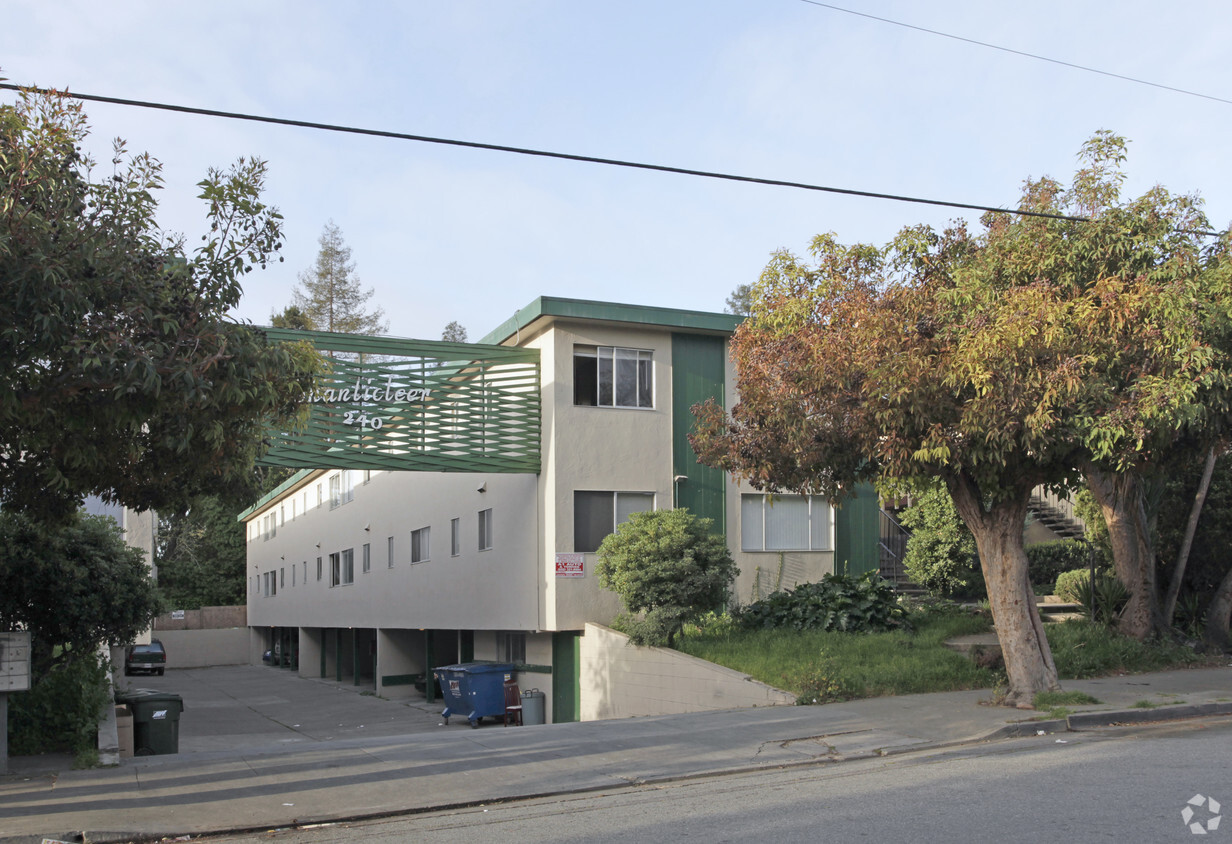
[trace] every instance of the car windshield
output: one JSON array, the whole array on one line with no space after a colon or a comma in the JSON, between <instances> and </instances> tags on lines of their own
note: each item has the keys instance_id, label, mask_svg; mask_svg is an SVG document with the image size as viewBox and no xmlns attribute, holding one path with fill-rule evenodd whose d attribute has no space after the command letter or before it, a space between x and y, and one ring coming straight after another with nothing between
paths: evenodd
<instances>
[{"instance_id":1,"label":"car windshield","mask_svg":"<svg viewBox=\"0 0 1232 844\"><path fill-rule=\"evenodd\" d=\"M133 653L162 653L162 645L137 645L133 647Z\"/></svg>"}]
</instances>

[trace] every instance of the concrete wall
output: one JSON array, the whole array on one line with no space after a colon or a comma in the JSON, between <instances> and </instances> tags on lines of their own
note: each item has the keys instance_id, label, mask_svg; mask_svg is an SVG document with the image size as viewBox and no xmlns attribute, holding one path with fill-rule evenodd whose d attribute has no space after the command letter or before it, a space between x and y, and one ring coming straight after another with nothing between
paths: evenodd
<instances>
[{"instance_id":1,"label":"concrete wall","mask_svg":"<svg viewBox=\"0 0 1232 844\"><path fill-rule=\"evenodd\" d=\"M170 669L246 664L250 662L248 629L244 627L221 629L165 630L156 631L156 636L165 646L168 656L168 665Z\"/></svg>"},{"instance_id":2,"label":"concrete wall","mask_svg":"<svg viewBox=\"0 0 1232 844\"><path fill-rule=\"evenodd\" d=\"M669 649L632 646L625 635L600 625L587 623L581 645L581 717L582 721L774 705L786 705L795 703L794 695L758 682L741 673Z\"/></svg>"}]
</instances>

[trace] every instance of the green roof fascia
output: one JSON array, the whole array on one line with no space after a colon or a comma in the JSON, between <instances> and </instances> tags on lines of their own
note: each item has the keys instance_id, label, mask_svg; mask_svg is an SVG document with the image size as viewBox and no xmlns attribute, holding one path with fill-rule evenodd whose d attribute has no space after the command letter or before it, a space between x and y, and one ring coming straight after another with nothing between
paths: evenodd
<instances>
[{"instance_id":1,"label":"green roof fascia","mask_svg":"<svg viewBox=\"0 0 1232 844\"><path fill-rule=\"evenodd\" d=\"M261 498L253 505L237 516L237 522L242 522L248 516L252 514L297 484L311 474L320 469L302 469Z\"/></svg>"},{"instance_id":2,"label":"green roof fascia","mask_svg":"<svg viewBox=\"0 0 1232 844\"><path fill-rule=\"evenodd\" d=\"M738 315L551 297L544 296L537 298L479 341L484 344L500 344L541 317L560 317L667 327L679 330L710 333L731 334L746 317Z\"/></svg>"}]
</instances>

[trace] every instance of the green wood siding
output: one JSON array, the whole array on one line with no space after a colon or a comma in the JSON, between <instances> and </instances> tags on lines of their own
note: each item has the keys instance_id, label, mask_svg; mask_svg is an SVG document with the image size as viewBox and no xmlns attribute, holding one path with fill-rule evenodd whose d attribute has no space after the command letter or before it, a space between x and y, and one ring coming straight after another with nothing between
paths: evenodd
<instances>
[{"instance_id":1,"label":"green wood siding","mask_svg":"<svg viewBox=\"0 0 1232 844\"><path fill-rule=\"evenodd\" d=\"M835 573L847 572L856 575L879 570L879 498L871 484L859 484L854 496L843 501L836 511L836 532Z\"/></svg>"},{"instance_id":2,"label":"green wood siding","mask_svg":"<svg viewBox=\"0 0 1232 844\"><path fill-rule=\"evenodd\" d=\"M722 471L700 464L687 438L696 421L691 411L692 406L713 397L722 405L724 398L725 339L717 336L674 333L672 337L672 351L673 475L687 478L674 484L676 506L689 509L693 514L714 520L714 532L722 535L726 533L724 476Z\"/></svg>"},{"instance_id":3,"label":"green wood siding","mask_svg":"<svg viewBox=\"0 0 1232 844\"><path fill-rule=\"evenodd\" d=\"M580 644L581 634L576 631L555 632L552 639L553 659L552 669L553 723L573 722L580 720Z\"/></svg>"}]
</instances>

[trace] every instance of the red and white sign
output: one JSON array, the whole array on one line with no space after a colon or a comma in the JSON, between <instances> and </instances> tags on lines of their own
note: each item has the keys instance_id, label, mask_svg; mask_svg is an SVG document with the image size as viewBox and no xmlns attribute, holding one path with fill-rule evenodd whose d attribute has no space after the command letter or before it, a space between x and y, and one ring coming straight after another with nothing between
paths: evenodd
<instances>
[{"instance_id":1,"label":"red and white sign","mask_svg":"<svg viewBox=\"0 0 1232 844\"><path fill-rule=\"evenodd\" d=\"M584 577L584 561L585 555L580 553L558 553L555 555L556 577Z\"/></svg>"}]
</instances>

